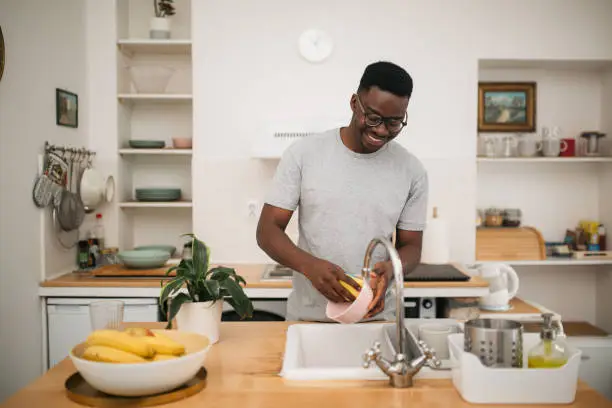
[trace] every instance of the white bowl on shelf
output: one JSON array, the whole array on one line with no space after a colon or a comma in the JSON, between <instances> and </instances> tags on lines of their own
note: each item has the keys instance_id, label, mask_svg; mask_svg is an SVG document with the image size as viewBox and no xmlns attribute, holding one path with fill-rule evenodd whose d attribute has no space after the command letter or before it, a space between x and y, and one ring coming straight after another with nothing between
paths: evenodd
<instances>
[{"instance_id":1,"label":"white bowl on shelf","mask_svg":"<svg viewBox=\"0 0 612 408\"><path fill-rule=\"evenodd\" d=\"M133 84L136 89L137 93L164 93L171 78L176 71L173 67L163 66L138 65L127 67Z\"/></svg>"}]
</instances>

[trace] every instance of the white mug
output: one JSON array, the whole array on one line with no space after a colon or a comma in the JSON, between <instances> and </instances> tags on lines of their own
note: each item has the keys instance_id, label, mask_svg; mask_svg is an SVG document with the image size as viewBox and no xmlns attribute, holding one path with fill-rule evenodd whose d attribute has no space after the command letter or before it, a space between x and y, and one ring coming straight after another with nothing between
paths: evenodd
<instances>
[{"instance_id":1,"label":"white mug","mask_svg":"<svg viewBox=\"0 0 612 408\"><path fill-rule=\"evenodd\" d=\"M543 155L547 157L555 157L559 156L561 152L565 152L568 147L567 142L562 140L552 138L548 138L543 141Z\"/></svg>"},{"instance_id":2,"label":"white mug","mask_svg":"<svg viewBox=\"0 0 612 408\"><path fill-rule=\"evenodd\" d=\"M448 335L459 332L457 325L438 323L420 325L418 330L419 334L419 339L425 343L429 347L434 349L438 359L442 360L446 360L450 358L448 343Z\"/></svg>"},{"instance_id":3,"label":"white mug","mask_svg":"<svg viewBox=\"0 0 612 408\"><path fill-rule=\"evenodd\" d=\"M523 138L519 141L518 146L519 155L523 157L528 157L535 156L542 148L542 144L532 139Z\"/></svg>"}]
</instances>

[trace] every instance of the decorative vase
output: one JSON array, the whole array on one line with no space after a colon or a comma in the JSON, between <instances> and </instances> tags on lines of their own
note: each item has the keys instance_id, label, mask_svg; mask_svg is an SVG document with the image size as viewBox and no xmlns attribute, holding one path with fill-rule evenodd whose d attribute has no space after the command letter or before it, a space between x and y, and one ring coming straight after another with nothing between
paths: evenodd
<instances>
[{"instance_id":1,"label":"decorative vase","mask_svg":"<svg viewBox=\"0 0 612 408\"><path fill-rule=\"evenodd\" d=\"M179 330L197 333L208 337L212 345L219 339L223 300L216 301L198 302L190 302L182 304L176 316L176 320Z\"/></svg>"},{"instance_id":2,"label":"decorative vase","mask_svg":"<svg viewBox=\"0 0 612 408\"><path fill-rule=\"evenodd\" d=\"M152 17L150 23L150 38L155 39L170 39L170 32L171 24L169 18L161 17Z\"/></svg>"}]
</instances>

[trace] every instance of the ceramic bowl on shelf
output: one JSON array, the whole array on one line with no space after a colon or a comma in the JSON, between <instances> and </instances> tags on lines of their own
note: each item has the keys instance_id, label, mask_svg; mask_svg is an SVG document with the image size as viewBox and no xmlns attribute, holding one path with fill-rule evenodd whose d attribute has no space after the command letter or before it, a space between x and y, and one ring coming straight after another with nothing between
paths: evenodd
<instances>
[{"instance_id":1,"label":"ceramic bowl on shelf","mask_svg":"<svg viewBox=\"0 0 612 408\"><path fill-rule=\"evenodd\" d=\"M174 137L176 138L172 138L173 147L179 149L191 149L192 147L192 138L182 137Z\"/></svg>"},{"instance_id":2,"label":"ceramic bowl on shelf","mask_svg":"<svg viewBox=\"0 0 612 408\"><path fill-rule=\"evenodd\" d=\"M169 259L171 255L167 250L155 249L142 249L138 250L132 250L118 251L117 256L127 269L154 269L163 267Z\"/></svg>"},{"instance_id":3,"label":"ceramic bowl on shelf","mask_svg":"<svg viewBox=\"0 0 612 408\"><path fill-rule=\"evenodd\" d=\"M164 93L172 76L176 71L174 68L166 66L150 65L135 65L127 68L135 88L138 93L152 94L159 93Z\"/></svg>"},{"instance_id":4,"label":"ceramic bowl on shelf","mask_svg":"<svg viewBox=\"0 0 612 408\"><path fill-rule=\"evenodd\" d=\"M165 146L165 141L161 140L142 140L132 139L128 141L128 143L131 148L164 148Z\"/></svg>"},{"instance_id":5,"label":"ceramic bowl on shelf","mask_svg":"<svg viewBox=\"0 0 612 408\"><path fill-rule=\"evenodd\" d=\"M111 395L133 397L151 395L166 392L177 388L189 381L195 376L204 364L207 354L211 347L211 343L206 336L178 330L154 330L153 333L160 333L184 345L186 350L185 354L177 358L157 361L150 361L134 363L112 363L93 361L82 358L87 345L86 341L77 345L69 353L70 358L78 371L88 384L97 390Z\"/></svg>"},{"instance_id":6,"label":"ceramic bowl on shelf","mask_svg":"<svg viewBox=\"0 0 612 408\"><path fill-rule=\"evenodd\" d=\"M160 202L171 201L175 201L180 200L181 196L181 188L135 188L135 194L136 200L141 201Z\"/></svg>"},{"instance_id":7,"label":"ceramic bowl on shelf","mask_svg":"<svg viewBox=\"0 0 612 408\"><path fill-rule=\"evenodd\" d=\"M166 251L170 253L170 257L174 255L176 251L176 247L172 245L163 245L159 244L161 245L145 245L139 246L132 248L135 250L161 250Z\"/></svg>"}]
</instances>

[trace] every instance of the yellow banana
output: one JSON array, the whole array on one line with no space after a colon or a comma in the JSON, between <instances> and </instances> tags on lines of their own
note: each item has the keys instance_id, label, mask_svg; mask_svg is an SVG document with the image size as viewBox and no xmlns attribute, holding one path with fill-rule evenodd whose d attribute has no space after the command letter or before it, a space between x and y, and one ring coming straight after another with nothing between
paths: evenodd
<instances>
[{"instance_id":1,"label":"yellow banana","mask_svg":"<svg viewBox=\"0 0 612 408\"><path fill-rule=\"evenodd\" d=\"M356 299L360 291L358 291L353 287L347 283L341 280L340 279L340 284L346 289L347 289ZM362 279L354 277L348 276L347 274L348 277L354 281L361 287L363 283Z\"/></svg>"},{"instance_id":2,"label":"yellow banana","mask_svg":"<svg viewBox=\"0 0 612 408\"><path fill-rule=\"evenodd\" d=\"M100 345L94 345L86 348L82 356L83 358L91 361L113 363L143 363L148 361L135 354L114 348Z\"/></svg>"},{"instance_id":3,"label":"yellow banana","mask_svg":"<svg viewBox=\"0 0 612 408\"><path fill-rule=\"evenodd\" d=\"M140 337L132 336L125 332L114 330L97 330L90 334L87 340L87 344L90 346L105 346L132 353L145 358L151 357L155 355L155 349Z\"/></svg>"},{"instance_id":4,"label":"yellow banana","mask_svg":"<svg viewBox=\"0 0 612 408\"><path fill-rule=\"evenodd\" d=\"M129 334L140 338L147 343L154 349L155 353L170 355L181 355L185 353L185 346L160 333L156 333L147 328L128 328L124 331Z\"/></svg>"},{"instance_id":5,"label":"yellow banana","mask_svg":"<svg viewBox=\"0 0 612 408\"><path fill-rule=\"evenodd\" d=\"M166 354L157 354L153 357L152 361L158 361L169 360L178 358L178 356Z\"/></svg>"},{"instance_id":6,"label":"yellow banana","mask_svg":"<svg viewBox=\"0 0 612 408\"><path fill-rule=\"evenodd\" d=\"M146 336L142 337L154 350L157 354L172 355L179 356L185 353L185 346L162 334L155 332L153 336Z\"/></svg>"}]
</instances>

